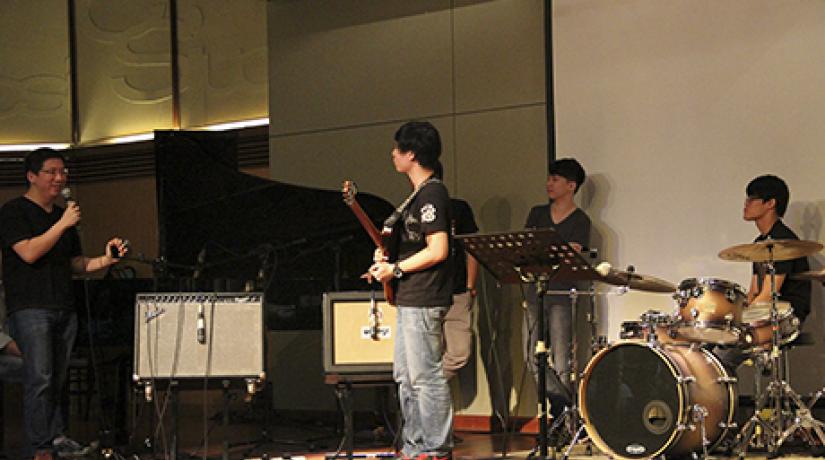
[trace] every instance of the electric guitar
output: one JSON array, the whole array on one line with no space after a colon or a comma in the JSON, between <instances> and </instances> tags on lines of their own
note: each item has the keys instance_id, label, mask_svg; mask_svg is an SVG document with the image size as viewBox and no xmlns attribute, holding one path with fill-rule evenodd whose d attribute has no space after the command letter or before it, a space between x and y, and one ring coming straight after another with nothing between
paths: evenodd
<instances>
[{"instance_id":1,"label":"electric guitar","mask_svg":"<svg viewBox=\"0 0 825 460\"><path fill-rule=\"evenodd\" d=\"M360 205L355 198L357 190L353 182L348 180L343 183L342 190L343 200L350 208L377 248L381 250L387 260L392 260L396 255L389 252L393 247L391 240L393 236L391 229L380 232L379 231ZM395 294L393 286L393 280L383 282L383 289L387 303L391 305L395 305Z\"/></svg>"}]
</instances>

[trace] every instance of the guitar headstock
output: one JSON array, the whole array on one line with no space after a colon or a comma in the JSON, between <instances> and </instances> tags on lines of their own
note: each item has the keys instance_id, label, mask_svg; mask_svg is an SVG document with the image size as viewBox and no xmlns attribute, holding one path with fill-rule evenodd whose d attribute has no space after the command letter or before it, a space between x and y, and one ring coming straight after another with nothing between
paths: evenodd
<instances>
[{"instance_id":1,"label":"guitar headstock","mask_svg":"<svg viewBox=\"0 0 825 460\"><path fill-rule=\"evenodd\" d=\"M343 200L346 204L351 206L354 202L355 196L357 193L357 187L354 182L349 180L344 180L342 187L342 192Z\"/></svg>"}]
</instances>

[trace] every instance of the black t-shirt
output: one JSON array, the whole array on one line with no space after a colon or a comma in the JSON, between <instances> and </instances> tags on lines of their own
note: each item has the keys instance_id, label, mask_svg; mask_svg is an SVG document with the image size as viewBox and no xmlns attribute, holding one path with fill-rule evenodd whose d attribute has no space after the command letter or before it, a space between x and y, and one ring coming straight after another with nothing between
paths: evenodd
<instances>
[{"instance_id":1,"label":"black t-shirt","mask_svg":"<svg viewBox=\"0 0 825 460\"><path fill-rule=\"evenodd\" d=\"M0 240L2 244L3 268L3 283L5 287L7 308L8 313L29 308L64 309L74 309L74 301L72 281L71 258L81 255L80 240L75 226L64 232L53 248L32 264L24 262L11 247L18 242L38 236L44 233L61 218L64 209L55 205L50 213L24 196L8 201L0 210Z\"/></svg>"},{"instance_id":2,"label":"black t-shirt","mask_svg":"<svg viewBox=\"0 0 825 460\"><path fill-rule=\"evenodd\" d=\"M789 279L787 275L779 291L779 300L790 302L796 315L802 322L810 312L811 296L811 281ZM785 275L809 271L809 264L806 256L795 259L773 263L777 275ZM777 220L767 235L759 235L754 242L764 241L769 237L773 239L787 239L798 240L797 235L780 220ZM752 267L752 273L757 275L758 287L761 291L763 275L768 272L759 264L754 263Z\"/></svg>"},{"instance_id":3,"label":"black t-shirt","mask_svg":"<svg viewBox=\"0 0 825 460\"><path fill-rule=\"evenodd\" d=\"M529 213L525 227L527 229L534 229L551 228L557 231L564 240L568 242L574 242L584 246L589 246L591 226L591 222L588 216L580 208L576 208L571 214L562 221L558 223L552 221L549 204L545 205L534 206ZM575 283L551 281L548 285L549 290L568 290L575 287L579 287Z\"/></svg>"},{"instance_id":4,"label":"black t-shirt","mask_svg":"<svg viewBox=\"0 0 825 460\"><path fill-rule=\"evenodd\" d=\"M472 209L466 201L454 198L451 201L451 232L452 236L476 233L478 229ZM467 291L467 265L465 247L464 242L459 239L453 239L452 254L454 261L453 294L461 294Z\"/></svg>"},{"instance_id":5,"label":"black t-shirt","mask_svg":"<svg viewBox=\"0 0 825 460\"><path fill-rule=\"evenodd\" d=\"M400 241L397 261L404 260L426 247L426 235L442 231L450 234L450 200L446 187L439 180L425 184L401 215ZM396 303L402 306L426 307L447 306L452 305L452 257L447 257L445 261L421 271L407 273L397 282Z\"/></svg>"}]
</instances>

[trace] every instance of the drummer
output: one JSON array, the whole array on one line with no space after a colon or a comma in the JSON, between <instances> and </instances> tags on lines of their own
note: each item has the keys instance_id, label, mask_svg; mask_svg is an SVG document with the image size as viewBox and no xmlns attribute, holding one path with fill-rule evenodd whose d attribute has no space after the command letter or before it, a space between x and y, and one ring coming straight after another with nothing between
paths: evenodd
<instances>
[{"instance_id":1,"label":"drummer","mask_svg":"<svg viewBox=\"0 0 825 460\"><path fill-rule=\"evenodd\" d=\"M744 220L754 222L759 232L754 242L764 241L768 239L785 239L800 240L797 236L782 220L789 202L789 189L782 179L773 175L763 175L754 179L747 185L743 213ZM810 270L807 256L790 260L775 262L775 288L779 295L779 300L789 302L801 326L810 311L811 297L811 282L787 278L789 274L804 272ZM754 263L752 269L752 277L747 297L748 305L771 301L771 280L765 263ZM734 348L716 349L717 354L728 369L734 371L748 356Z\"/></svg>"}]
</instances>

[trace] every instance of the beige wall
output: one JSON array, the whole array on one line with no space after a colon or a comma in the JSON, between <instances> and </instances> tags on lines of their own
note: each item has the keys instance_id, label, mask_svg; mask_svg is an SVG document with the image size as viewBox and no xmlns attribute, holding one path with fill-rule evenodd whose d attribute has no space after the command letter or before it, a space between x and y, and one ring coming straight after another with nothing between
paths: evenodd
<instances>
[{"instance_id":1,"label":"beige wall","mask_svg":"<svg viewBox=\"0 0 825 460\"><path fill-rule=\"evenodd\" d=\"M116 137L173 128L171 33L169 2L164 0L76 0L75 7L78 124L80 128L80 144L86 145ZM181 128L266 117L268 112L267 91L266 0L179 0L178 4L178 30ZM0 54L3 64L0 70L0 145L39 142L71 143L69 27L67 2L60 0L0 1Z\"/></svg>"},{"instance_id":2,"label":"beige wall","mask_svg":"<svg viewBox=\"0 0 825 460\"><path fill-rule=\"evenodd\" d=\"M791 190L791 203L785 220L802 238L822 241L825 202L822 185L825 105L825 3L817 1L738 0L734 1L558 0L554 11L559 155L578 155L592 177L581 198L594 222L596 237L602 241L603 256L615 265L633 264L638 271L675 281L707 275L749 285L749 264L720 261L716 255L722 248L751 241L758 233L754 225L741 219L746 183L760 174L773 173L785 178ZM795 350L794 387L804 393L823 386L821 367L801 364L824 359L822 287L815 283L813 309L804 329L814 333L818 345ZM621 322L652 308L670 312L675 306L669 296L632 294L602 297L604 330L615 340ZM814 269L823 265L822 254L812 258ZM743 393L753 392L748 384L739 386Z\"/></svg>"},{"instance_id":3,"label":"beige wall","mask_svg":"<svg viewBox=\"0 0 825 460\"><path fill-rule=\"evenodd\" d=\"M69 52L67 27L68 21L67 2L59 0L7 0L0 4L0 93L0 144L9 144L29 142L52 142L65 143L71 140L70 123L69 76L68 56Z\"/></svg>"},{"instance_id":4,"label":"beige wall","mask_svg":"<svg viewBox=\"0 0 825 460\"><path fill-rule=\"evenodd\" d=\"M269 3L270 93L270 161L273 179L336 190L344 179L354 179L361 191L373 193L397 204L409 193L406 182L393 171L389 158L393 134L401 123L410 119L429 119L442 133L445 180L452 193L470 201L482 232L522 228L529 206L543 200L547 150L546 145L542 0L453 1L327 1ZM507 394L522 374L518 298L509 288L499 292L485 277L479 318L482 329L472 376L463 374L458 405L464 414L491 415L490 391L485 373L494 371L480 359L489 354L491 333L486 327L486 313L495 317L496 330ZM534 406L532 384L515 392L527 396L521 407L531 414Z\"/></svg>"}]
</instances>

